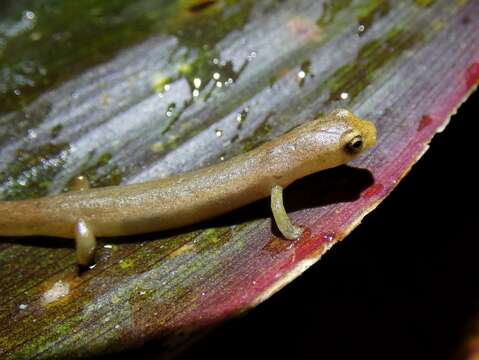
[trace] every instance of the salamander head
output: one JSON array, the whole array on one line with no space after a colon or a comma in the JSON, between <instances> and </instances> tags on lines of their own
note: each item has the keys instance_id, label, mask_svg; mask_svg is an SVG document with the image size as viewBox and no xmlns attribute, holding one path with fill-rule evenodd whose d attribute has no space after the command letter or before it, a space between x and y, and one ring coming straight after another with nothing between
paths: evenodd
<instances>
[{"instance_id":1,"label":"salamander head","mask_svg":"<svg viewBox=\"0 0 479 360\"><path fill-rule=\"evenodd\" d=\"M317 119L298 127L296 131L291 133L292 137L297 149L300 149L290 156L295 160L290 163L302 164L300 169L296 173L305 175L344 164L352 160L361 154L370 147L374 145L376 141L376 128L372 122L360 119L347 110L339 109L333 111L324 117Z\"/></svg>"},{"instance_id":2,"label":"salamander head","mask_svg":"<svg viewBox=\"0 0 479 360\"><path fill-rule=\"evenodd\" d=\"M376 143L376 128L372 122L360 119L347 110L338 109L333 111L324 117L305 123L272 142L263 145L260 149L271 157L262 163L272 164L267 172L273 174L275 179L283 179L282 186L307 175L347 163L361 154Z\"/></svg>"},{"instance_id":3,"label":"salamander head","mask_svg":"<svg viewBox=\"0 0 479 360\"><path fill-rule=\"evenodd\" d=\"M350 156L354 157L375 144L376 142L376 128L372 122L357 117L347 110L342 109L338 109L331 112L328 116L331 120L339 122L345 122L347 126L340 139L340 145L344 152Z\"/></svg>"}]
</instances>

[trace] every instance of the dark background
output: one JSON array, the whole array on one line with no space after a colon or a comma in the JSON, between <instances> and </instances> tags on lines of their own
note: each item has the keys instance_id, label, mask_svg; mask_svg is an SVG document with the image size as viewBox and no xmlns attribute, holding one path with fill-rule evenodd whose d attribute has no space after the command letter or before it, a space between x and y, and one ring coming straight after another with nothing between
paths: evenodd
<instances>
[{"instance_id":1,"label":"dark background","mask_svg":"<svg viewBox=\"0 0 479 360\"><path fill-rule=\"evenodd\" d=\"M253 358L298 359L449 359L457 356L473 326L475 316L479 323L479 280L478 187L477 175L479 142L478 129L479 92L475 92L452 119L445 131L435 136L429 150L387 199L374 211L364 219L362 224L342 242L336 245L315 265L277 294L241 318L230 321L179 356L180 360L206 358L210 359Z\"/></svg>"}]
</instances>

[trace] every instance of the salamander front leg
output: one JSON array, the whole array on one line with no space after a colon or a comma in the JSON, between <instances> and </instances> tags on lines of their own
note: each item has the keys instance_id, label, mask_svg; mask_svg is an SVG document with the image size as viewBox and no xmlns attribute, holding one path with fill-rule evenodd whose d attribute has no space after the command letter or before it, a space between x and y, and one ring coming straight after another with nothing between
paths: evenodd
<instances>
[{"instance_id":1,"label":"salamander front leg","mask_svg":"<svg viewBox=\"0 0 479 360\"><path fill-rule=\"evenodd\" d=\"M76 248L77 262L81 265L85 266L91 264L94 259L94 254L96 247L96 239L92 229L85 220L79 219L75 227L75 236ZM78 176L74 179L71 187L72 191L81 191L88 190L90 187L89 182L86 176Z\"/></svg>"},{"instance_id":2,"label":"salamander front leg","mask_svg":"<svg viewBox=\"0 0 479 360\"><path fill-rule=\"evenodd\" d=\"M300 237L303 231L301 228L292 224L285 210L283 202L283 188L279 185L273 185L271 193L271 207L274 219L278 228L284 237L290 240L296 239Z\"/></svg>"},{"instance_id":3,"label":"salamander front leg","mask_svg":"<svg viewBox=\"0 0 479 360\"><path fill-rule=\"evenodd\" d=\"M75 234L76 250L77 260L79 264L85 266L90 264L93 262L96 245L96 239L94 234L90 226L81 218L77 223L75 227Z\"/></svg>"}]
</instances>

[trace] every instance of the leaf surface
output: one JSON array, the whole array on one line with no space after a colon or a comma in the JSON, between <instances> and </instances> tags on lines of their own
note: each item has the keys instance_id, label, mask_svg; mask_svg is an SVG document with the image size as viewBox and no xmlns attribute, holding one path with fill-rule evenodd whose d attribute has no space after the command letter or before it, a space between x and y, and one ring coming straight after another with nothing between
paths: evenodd
<instances>
[{"instance_id":1,"label":"leaf surface","mask_svg":"<svg viewBox=\"0 0 479 360\"><path fill-rule=\"evenodd\" d=\"M112 1L100 6L97 1L72 2L45 0L8 5L0 21L0 188L5 199L30 198L64 190L75 175L87 174L95 186L139 182L198 168L235 156L337 107L345 107L377 124L378 146L349 165L323 172L294 183L285 193L285 203L294 221L308 229L300 240L291 242L281 239L271 224L268 201L261 201L209 222L174 231L117 239L104 239L95 267L78 276L72 243L55 239L2 239L0 246L0 355L9 358L56 358L100 354L137 346L153 338L163 342L166 352L181 345L197 331L254 307L311 266L333 245L342 239L390 192L426 150L431 137L446 125L451 115L477 85L479 77L479 1L459 1L322 1L312 0L288 1Z\"/></svg>"}]
</instances>

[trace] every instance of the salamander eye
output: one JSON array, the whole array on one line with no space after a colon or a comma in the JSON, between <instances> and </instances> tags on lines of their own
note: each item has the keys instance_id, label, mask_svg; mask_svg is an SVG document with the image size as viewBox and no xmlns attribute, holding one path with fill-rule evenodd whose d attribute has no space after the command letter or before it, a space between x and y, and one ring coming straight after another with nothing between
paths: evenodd
<instances>
[{"instance_id":1,"label":"salamander eye","mask_svg":"<svg viewBox=\"0 0 479 360\"><path fill-rule=\"evenodd\" d=\"M351 153L357 153L361 151L363 147L363 140L362 136L358 135L357 135L349 141L346 145L346 150Z\"/></svg>"}]
</instances>

